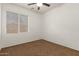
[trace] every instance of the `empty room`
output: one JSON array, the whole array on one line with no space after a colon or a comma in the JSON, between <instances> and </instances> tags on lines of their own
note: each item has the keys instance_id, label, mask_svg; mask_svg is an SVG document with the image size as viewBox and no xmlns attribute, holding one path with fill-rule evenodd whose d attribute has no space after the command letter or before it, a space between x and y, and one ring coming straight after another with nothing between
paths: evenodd
<instances>
[{"instance_id":1,"label":"empty room","mask_svg":"<svg viewBox=\"0 0 79 59\"><path fill-rule=\"evenodd\" d=\"M0 56L79 56L79 3L0 3Z\"/></svg>"}]
</instances>

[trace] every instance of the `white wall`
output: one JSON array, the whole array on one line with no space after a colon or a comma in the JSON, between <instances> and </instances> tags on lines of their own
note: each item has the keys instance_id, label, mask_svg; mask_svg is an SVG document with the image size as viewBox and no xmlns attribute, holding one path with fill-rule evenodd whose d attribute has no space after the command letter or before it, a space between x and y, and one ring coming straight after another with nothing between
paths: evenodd
<instances>
[{"instance_id":1,"label":"white wall","mask_svg":"<svg viewBox=\"0 0 79 59\"><path fill-rule=\"evenodd\" d=\"M41 15L38 13L36 13L27 9L21 7L16 5L10 4L2 4L2 19L1 18L0 21L2 20L2 40L0 38L1 42L0 40L0 46L1 48L10 46L19 44L28 42L36 40L42 38L40 39L45 39L52 42L63 45L69 47L73 48L74 49L79 50L78 41L79 43L79 4L64 4L63 6L53 9L50 11L46 13ZM11 34L7 34L6 31L6 11L10 11L22 14L28 15L29 17L29 32L23 33ZM0 6L0 13L1 11L1 4ZM2 42L2 46L1 44Z\"/></svg>"},{"instance_id":2,"label":"white wall","mask_svg":"<svg viewBox=\"0 0 79 59\"><path fill-rule=\"evenodd\" d=\"M6 47L19 44L28 42L39 39L40 31L40 14L29 10L16 5L10 4L2 4L2 41L3 45L2 43L2 48L5 47ZM28 24L29 32L21 33L20 32L16 34L10 34L8 33L7 35L6 30L6 11L10 11L21 14L28 15Z\"/></svg>"},{"instance_id":3,"label":"white wall","mask_svg":"<svg viewBox=\"0 0 79 59\"><path fill-rule=\"evenodd\" d=\"M44 21L45 25L44 23L45 27L44 28L44 33L42 34L44 34L43 38L49 41L54 42L58 44L60 44L74 49L79 50L79 4L64 4L63 6L53 9L50 11L44 14L44 19L45 17Z\"/></svg>"},{"instance_id":4,"label":"white wall","mask_svg":"<svg viewBox=\"0 0 79 59\"><path fill-rule=\"evenodd\" d=\"M40 39L43 39L43 35L44 25L44 19L43 14L41 14L40 21Z\"/></svg>"},{"instance_id":5,"label":"white wall","mask_svg":"<svg viewBox=\"0 0 79 59\"><path fill-rule=\"evenodd\" d=\"M0 50L2 45L1 38L1 3L0 5Z\"/></svg>"}]
</instances>

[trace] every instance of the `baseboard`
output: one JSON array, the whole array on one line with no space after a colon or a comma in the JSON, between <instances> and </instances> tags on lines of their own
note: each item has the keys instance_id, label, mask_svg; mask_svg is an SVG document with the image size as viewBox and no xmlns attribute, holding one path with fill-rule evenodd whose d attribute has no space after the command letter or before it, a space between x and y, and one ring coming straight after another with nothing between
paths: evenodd
<instances>
[{"instance_id":1,"label":"baseboard","mask_svg":"<svg viewBox=\"0 0 79 59\"><path fill-rule=\"evenodd\" d=\"M32 40L28 41L15 44L7 46L2 47L1 50L5 48L17 46L23 44L28 43L39 40L41 39L34 39L36 40Z\"/></svg>"},{"instance_id":2,"label":"baseboard","mask_svg":"<svg viewBox=\"0 0 79 59\"><path fill-rule=\"evenodd\" d=\"M79 50L75 49L71 47L66 46L57 42L52 42L48 40L42 39L44 40L52 44L52 43L57 45L62 46L69 49L76 51L78 51L79 53Z\"/></svg>"},{"instance_id":3,"label":"baseboard","mask_svg":"<svg viewBox=\"0 0 79 59\"><path fill-rule=\"evenodd\" d=\"M56 42L52 42L44 39L40 39L32 41L19 44L11 46L8 46L11 47L16 46L27 43L27 44L32 42L41 40L43 41L50 42L48 43L54 44L65 47L66 48L76 51L78 51L79 53L79 50L73 49L73 48L62 45ZM5 48L9 48L7 47L4 47L3 49ZM2 47L1 49L0 47L0 52L2 49Z\"/></svg>"}]
</instances>

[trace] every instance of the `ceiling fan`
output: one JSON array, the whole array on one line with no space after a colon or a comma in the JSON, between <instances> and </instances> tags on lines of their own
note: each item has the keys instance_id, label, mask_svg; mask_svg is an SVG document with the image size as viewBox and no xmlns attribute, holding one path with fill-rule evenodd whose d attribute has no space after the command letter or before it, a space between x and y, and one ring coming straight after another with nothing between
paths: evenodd
<instances>
[{"instance_id":1,"label":"ceiling fan","mask_svg":"<svg viewBox=\"0 0 79 59\"><path fill-rule=\"evenodd\" d=\"M40 10L40 6L44 5L45 6L50 7L50 4L46 3L30 3L27 5L35 5L35 4L39 7L36 9Z\"/></svg>"}]
</instances>

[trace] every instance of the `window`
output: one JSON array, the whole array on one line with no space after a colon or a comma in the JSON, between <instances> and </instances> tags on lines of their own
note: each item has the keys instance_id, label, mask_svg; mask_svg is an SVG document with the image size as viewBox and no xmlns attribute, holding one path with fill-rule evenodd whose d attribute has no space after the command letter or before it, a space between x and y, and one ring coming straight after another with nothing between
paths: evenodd
<instances>
[{"instance_id":1,"label":"window","mask_svg":"<svg viewBox=\"0 0 79 59\"><path fill-rule=\"evenodd\" d=\"M24 32L28 31L28 17L24 15L20 15L20 32Z\"/></svg>"},{"instance_id":2,"label":"window","mask_svg":"<svg viewBox=\"0 0 79 59\"><path fill-rule=\"evenodd\" d=\"M7 33L18 33L19 31L18 30L20 29L20 32L27 32L28 30L28 17L25 15L23 15L11 12L7 12L7 18L6 29Z\"/></svg>"},{"instance_id":3,"label":"window","mask_svg":"<svg viewBox=\"0 0 79 59\"><path fill-rule=\"evenodd\" d=\"M17 33L18 31L18 15L16 13L8 12L7 13L7 33Z\"/></svg>"}]
</instances>

